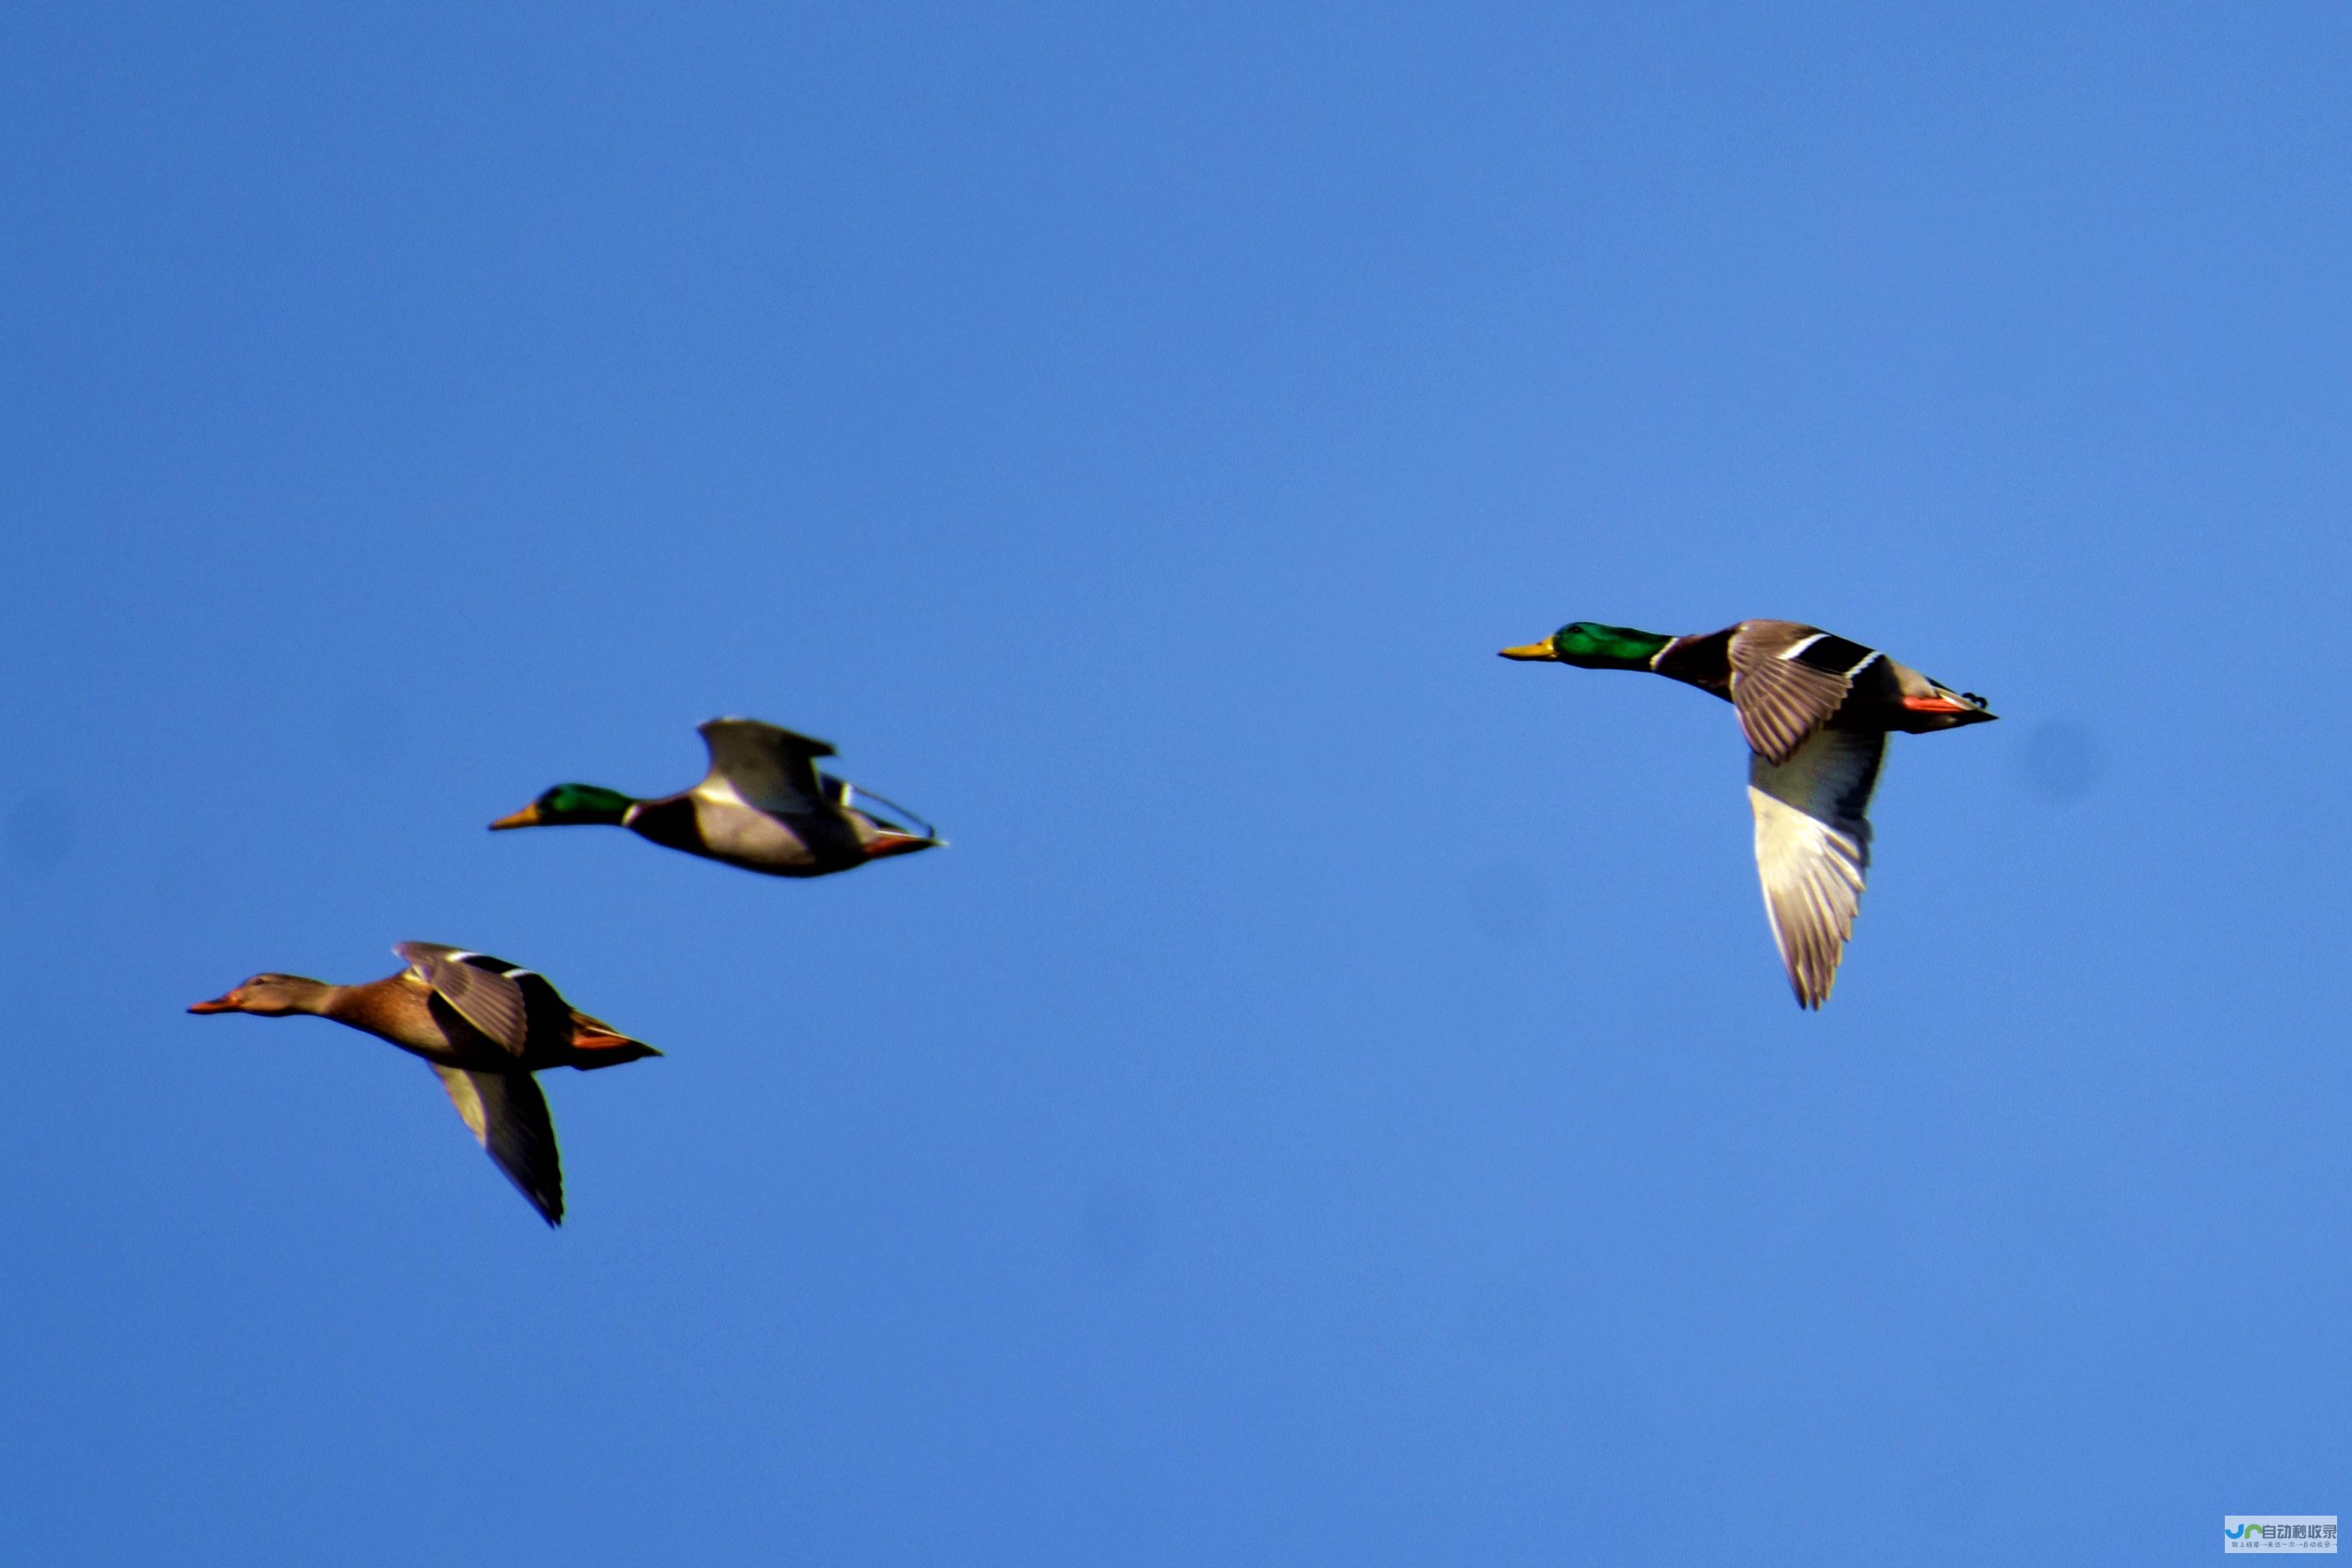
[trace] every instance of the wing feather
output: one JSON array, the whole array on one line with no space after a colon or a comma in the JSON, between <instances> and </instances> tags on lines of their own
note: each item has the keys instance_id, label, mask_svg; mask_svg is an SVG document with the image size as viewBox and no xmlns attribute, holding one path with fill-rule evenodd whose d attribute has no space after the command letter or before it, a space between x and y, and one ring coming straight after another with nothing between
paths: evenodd
<instances>
[{"instance_id":1,"label":"wing feather","mask_svg":"<svg viewBox=\"0 0 2352 1568\"><path fill-rule=\"evenodd\" d=\"M529 1034L529 1000L524 979L547 984L532 972L494 958L440 944L411 942L395 944L394 950L467 1023L500 1047L519 1057L526 1052Z\"/></svg>"},{"instance_id":2,"label":"wing feather","mask_svg":"<svg viewBox=\"0 0 2352 1568\"><path fill-rule=\"evenodd\" d=\"M1873 651L1793 622L1753 621L1743 623L1729 642L1730 694L1751 750L1776 764L1787 763L1808 736L1824 726L1852 691L1853 669L1804 656L1817 647L1853 648L1865 656Z\"/></svg>"},{"instance_id":3,"label":"wing feather","mask_svg":"<svg viewBox=\"0 0 2352 1568\"><path fill-rule=\"evenodd\" d=\"M458 1114L493 1161L551 1227L561 1224L563 1212L562 1183L558 1149L544 1097L530 1074L469 1071L437 1065L432 1064Z\"/></svg>"},{"instance_id":4,"label":"wing feather","mask_svg":"<svg viewBox=\"0 0 2352 1568\"><path fill-rule=\"evenodd\" d=\"M1760 754L1751 757L1749 795L1756 821L1756 853L1766 908L1775 940L1801 1006L1818 1008L1829 996L1866 880L1872 832L1865 816L1887 742L1883 732L1822 729L1797 748L1786 763L1776 765Z\"/></svg>"},{"instance_id":5,"label":"wing feather","mask_svg":"<svg viewBox=\"0 0 2352 1568\"><path fill-rule=\"evenodd\" d=\"M779 816L806 816L824 811L825 793L815 766L815 759L835 754L833 745L760 721L721 718L698 726L709 752L710 769L698 791L730 794L749 805Z\"/></svg>"}]
</instances>

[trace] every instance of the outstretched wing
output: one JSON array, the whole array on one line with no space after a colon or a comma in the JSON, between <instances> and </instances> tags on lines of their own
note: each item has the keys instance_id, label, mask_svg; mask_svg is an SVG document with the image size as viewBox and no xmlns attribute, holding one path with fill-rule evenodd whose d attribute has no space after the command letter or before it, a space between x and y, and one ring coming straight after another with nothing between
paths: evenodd
<instances>
[{"instance_id":1,"label":"outstretched wing","mask_svg":"<svg viewBox=\"0 0 2352 1568\"><path fill-rule=\"evenodd\" d=\"M1741 623L1729 643L1730 694L1751 750L1776 764L1787 763L1807 737L1821 729L1845 700L1857 673L1882 656L1874 649L1797 623L1759 620Z\"/></svg>"},{"instance_id":2,"label":"outstretched wing","mask_svg":"<svg viewBox=\"0 0 2352 1568\"><path fill-rule=\"evenodd\" d=\"M434 943L401 942L393 948L467 1023L499 1047L520 1057L526 1052L532 992L543 987L553 997L553 987L534 973L489 956Z\"/></svg>"},{"instance_id":3,"label":"outstretched wing","mask_svg":"<svg viewBox=\"0 0 2352 1568\"><path fill-rule=\"evenodd\" d=\"M1864 890L1872 831L1865 816L1887 741L1884 732L1822 729L1778 766L1760 754L1751 757L1749 795L1756 822L1756 854L1766 906L1774 938L1801 1006L1818 1008L1827 998Z\"/></svg>"},{"instance_id":4,"label":"outstretched wing","mask_svg":"<svg viewBox=\"0 0 2352 1568\"><path fill-rule=\"evenodd\" d=\"M532 1076L527 1072L501 1073L460 1070L433 1063L433 1068L463 1121L501 1170L551 1226L560 1226L564 1210L559 1154L546 1102Z\"/></svg>"},{"instance_id":5,"label":"outstretched wing","mask_svg":"<svg viewBox=\"0 0 2352 1568\"><path fill-rule=\"evenodd\" d=\"M709 793L715 784L758 809L782 816L810 816L824 810L825 795L815 766L815 759L835 754L833 745L760 721L721 718L698 727L709 751L710 769L698 790Z\"/></svg>"}]
</instances>

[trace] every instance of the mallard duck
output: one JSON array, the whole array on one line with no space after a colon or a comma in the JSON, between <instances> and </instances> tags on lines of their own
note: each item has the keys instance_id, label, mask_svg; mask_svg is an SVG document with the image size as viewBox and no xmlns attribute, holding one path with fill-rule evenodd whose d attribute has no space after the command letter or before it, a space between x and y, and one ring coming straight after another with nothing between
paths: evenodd
<instances>
[{"instance_id":1,"label":"mallard duck","mask_svg":"<svg viewBox=\"0 0 2352 1568\"><path fill-rule=\"evenodd\" d=\"M835 755L833 745L762 721L722 717L698 726L711 759L708 774L689 790L661 798L639 799L597 786L572 783L553 786L520 810L490 824L492 830L586 824L624 826L656 844L766 874L805 879L845 870L877 859L943 844L927 826L919 834L857 807L856 786L816 769L815 759Z\"/></svg>"},{"instance_id":2,"label":"mallard duck","mask_svg":"<svg viewBox=\"0 0 2352 1568\"><path fill-rule=\"evenodd\" d=\"M1864 887L1872 833L1865 816L1890 731L1927 732L1994 720L1981 697L1951 689L1867 647L1805 625L1781 620L1747 620L1717 632L1675 637L1587 622L1571 623L1545 641L1500 650L1505 658L1555 661L1584 668L1646 670L1690 684L1732 702L1751 752L1748 794L1756 822L1756 852L1769 924L1800 1005L1818 1009L1829 995Z\"/></svg>"},{"instance_id":3,"label":"mallard duck","mask_svg":"<svg viewBox=\"0 0 2352 1568\"><path fill-rule=\"evenodd\" d=\"M464 1121L496 1163L551 1226L560 1225L563 1211L562 1172L549 1110L532 1074L557 1066L593 1070L663 1053L569 1005L543 976L499 959L439 944L404 942L393 949L408 967L382 980L343 986L275 972L254 975L220 997L191 1005L191 1014L240 1012L267 1016L306 1015L326 1017L386 1040L428 1061Z\"/></svg>"}]
</instances>

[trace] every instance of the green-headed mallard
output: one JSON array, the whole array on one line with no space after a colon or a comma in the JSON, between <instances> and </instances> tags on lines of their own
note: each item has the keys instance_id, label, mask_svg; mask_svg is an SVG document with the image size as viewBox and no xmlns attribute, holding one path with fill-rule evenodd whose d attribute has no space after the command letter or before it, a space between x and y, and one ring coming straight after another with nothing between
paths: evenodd
<instances>
[{"instance_id":1,"label":"green-headed mallard","mask_svg":"<svg viewBox=\"0 0 2352 1568\"><path fill-rule=\"evenodd\" d=\"M393 949L409 967L379 981L344 986L273 972L254 975L221 997L194 1005L191 1013L244 1012L267 1016L306 1015L326 1017L378 1037L424 1058L432 1066L461 1117L489 1155L551 1227L562 1223L563 1201L558 1151L546 1103L532 1074L547 1068L598 1068L662 1053L570 1006L543 976L496 958L433 943L403 942Z\"/></svg>"},{"instance_id":2,"label":"green-headed mallard","mask_svg":"<svg viewBox=\"0 0 2352 1568\"><path fill-rule=\"evenodd\" d=\"M1500 650L1507 658L1556 661L1585 668L1646 670L1690 684L1733 702L1751 752L1748 793L1756 821L1756 849L1768 917L1801 1005L1817 1009L1829 995L1864 883L1872 833L1865 816L1890 731L1927 732L1993 720L1980 697L1953 690L1871 648L1809 626L1781 620L1747 620L1718 632L1674 637L1587 622L1571 623L1543 642Z\"/></svg>"},{"instance_id":3,"label":"green-headed mallard","mask_svg":"<svg viewBox=\"0 0 2352 1568\"><path fill-rule=\"evenodd\" d=\"M766 874L803 879L845 870L876 859L931 847L943 842L928 830L918 833L856 807L856 786L816 769L815 759L835 755L831 744L762 721L722 717L698 726L711 759L708 774L689 790L661 798L639 799L597 786L570 783L554 786L518 812L490 824L492 830L584 824L624 826L656 844Z\"/></svg>"}]
</instances>

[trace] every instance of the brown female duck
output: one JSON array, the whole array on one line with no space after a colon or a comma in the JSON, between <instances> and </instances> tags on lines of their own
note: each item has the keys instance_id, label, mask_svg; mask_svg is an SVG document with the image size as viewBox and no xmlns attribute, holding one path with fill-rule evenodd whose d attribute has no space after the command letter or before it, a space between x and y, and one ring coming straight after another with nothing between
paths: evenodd
<instances>
[{"instance_id":1,"label":"brown female duck","mask_svg":"<svg viewBox=\"0 0 2352 1568\"><path fill-rule=\"evenodd\" d=\"M591 1070L663 1053L569 1005L543 976L487 955L434 943L403 942L394 948L408 967L382 980L344 986L273 972L254 975L219 998L193 1005L191 1014L241 1012L265 1016L317 1015L373 1035L427 1060L460 1115L488 1154L551 1226L561 1224L563 1211L562 1175L551 1117L532 1073L559 1065Z\"/></svg>"}]
</instances>

